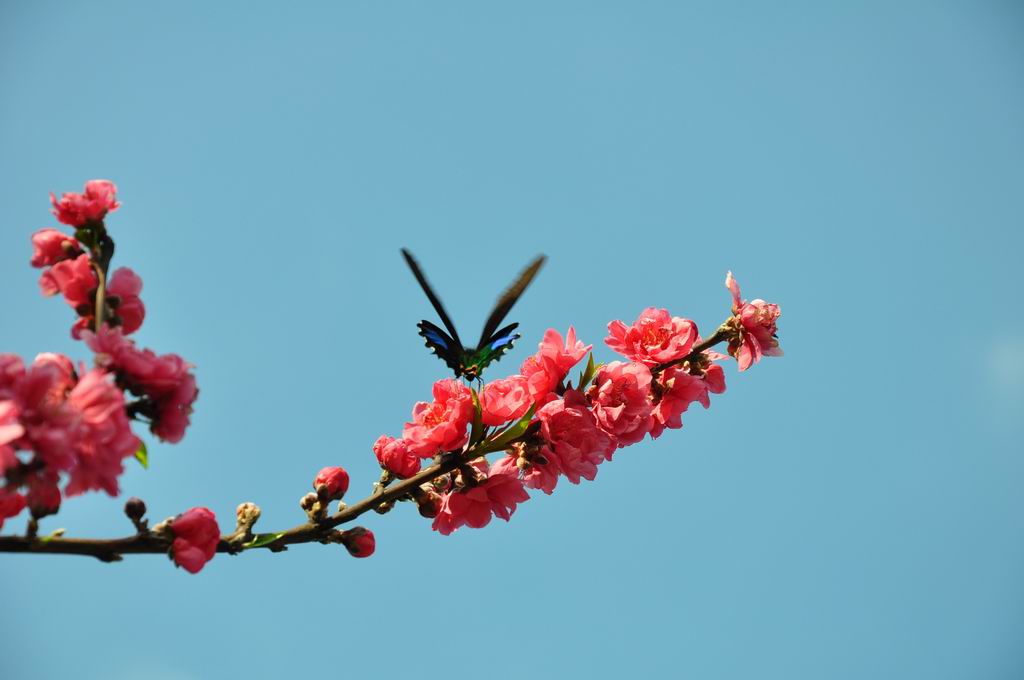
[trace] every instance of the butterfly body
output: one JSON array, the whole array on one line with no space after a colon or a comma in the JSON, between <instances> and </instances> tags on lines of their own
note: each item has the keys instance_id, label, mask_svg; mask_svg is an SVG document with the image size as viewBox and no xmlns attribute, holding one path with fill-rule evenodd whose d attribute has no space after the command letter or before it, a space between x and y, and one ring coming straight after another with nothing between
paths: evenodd
<instances>
[{"instance_id":1,"label":"butterfly body","mask_svg":"<svg viewBox=\"0 0 1024 680\"><path fill-rule=\"evenodd\" d=\"M485 324L480 340L476 347L467 347L463 345L454 326L433 290L429 285L415 260L407 250L403 249L402 253L414 275L441 319L444 329L426 320L420 321L417 325L427 347L447 364L457 378L464 378L469 381L480 379L483 371L511 348L520 335L514 332L519 323L510 324L498 329L499 325L541 267L545 258L540 256L534 260L500 298Z\"/></svg>"}]
</instances>

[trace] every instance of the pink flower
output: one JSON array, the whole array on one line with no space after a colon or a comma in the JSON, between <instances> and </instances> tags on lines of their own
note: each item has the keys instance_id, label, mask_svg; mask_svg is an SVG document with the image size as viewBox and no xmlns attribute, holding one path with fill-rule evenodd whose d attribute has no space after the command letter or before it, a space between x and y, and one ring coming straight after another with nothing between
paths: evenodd
<instances>
[{"instance_id":1,"label":"pink flower","mask_svg":"<svg viewBox=\"0 0 1024 680\"><path fill-rule=\"evenodd\" d=\"M413 421L405 424L402 437L410 451L422 458L429 458L440 452L458 450L468 442L467 427L473 419L474 411L470 391L465 385L451 378L435 382L433 389L434 403L418 402L413 409Z\"/></svg>"},{"instance_id":2,"label":"pink flower","mask_svg":"<svg viewBox=\"0 0 1024 680\"><path fill-rule=\"evenodd\" d=\"M573 367L592 349L592 345L586 345L577 340L574 328L570 325L563 344L562 334L553 329L548 329L539 345L538 357L545 359L555 368L555 372L559 377L557 382L564 378Z\"/></svg>"},{"instance_id":3,"label":"pink flower","mask_svg":"<svg viewBox=\"0 0 1024 680\"><path fill-rule=\"evenodd\" d=\"M325 467L319 471L314 480L313 485L314 490L318 489L321 485L326 485L329 499L334 500L342 498L347 491L349 486L349 475L342 467Z\"/></svg>"},{"instance_id":4,"label":"pink flower","mask_svg":"<svg viewBox=\"0 0 1024 680\"><path fill-rule=\"evenodd\" d=\"M75 258L59 261L40 275L39 286L44 296L51 296L62 293L67 303L76 310L81 306L94 304L92 297L98 285L96 275L92 267L90 257L86 254L81 254Z\"/></svg>"},{"instance_id":5,"label":"pink flower","mask_svg":"<svg viewBox=\"0 0 1024 680\"><path fill-rule=\"evenodd\" d=\"M150 430L161 440L170 443L177 443L183 438L189 425L194 403L198 396L198 390L195 378L190 372L179 373L179 380L172 389L161 392L154 390L146 392L155 403L155 416ZM187 370L189 366L178 355L166 355L172 357Z\"/></svg>"},{"instance_id":6,"label":"pink flower","mask_svg":"<svg viewBox=\"0 0 1024 680\"><path fill-rule=\"evenodd\" d=\"M721 393L725 391L724 371L720 365L709 362L698 376L681 367L670 367L659 377L660 399L654 408L655 422L651 431L652 438L658 438L665 429L676 429L682 427L681 416L693 402L700 402L706 410L710 405L709 393Z\"/></svg>"},{"instance_id":7,"label":"pink flower","mask_svg":"<svg viewBox=\"0 0 1024 680\"><path fill-rule=\"evenodd\" d=\"M9 444L21 437L24 433L24 429L18 420L19 410L16 403L12 400L8 400L0 401L0 446ZM2 468L0 468L0 473L2 473Z\"/></svg>"},{"instance_id":8,"label":"pink flower","mask_svg":"<svg viewBox=\"0 0 1024 680\"><path fill-rule=\"evenodd\" d=\"M561 378L555 365L542 357L535 355L526 358L520 368L520 372L526 380L531 399L539 406L557 398L555 390Z\"/></svg>"},{"instance_id":9,"label":"pink flower","mask_svg":"<svg viewBox=\"0 0 1024 680\"><path fill-rule=\"evenodd\" d=\"M742 300L738 284L731 271L727 273L726 284L732 295L733 301L733 312L739 323L739 331L729 344L728 353L737 359L739 371L743 371L759 361L762 356L782 356L783 352L776 337L777 329L777 320L781 313L778 305L758 299L748 302Z\"/></svg>"},{"instance_id":10,"label":"pink flower","mask_svg":"<svg viewBox=\"0 0 1024 680\"><path fill-rule=\"evenodd\" d=\"M493 514L503 520L508 521L519 503L529 500L529 496L524 487L523 483L519 478L519 471L514 461L506 457L490 465L487 481L482 485L487 493Z\"/></svg>"},{"instance_id":11,"label":"pink flower","mask_svg":"<svg viewBox=\"0 0 1024 680\"><path fill-rule=\"evenodd\" d=\"M0 356L0 399L9 399L13 393L14 389L25 373L25 368L23 360L17 355L9 353L2 353Z\"/></svg>"},{"instance_id":12,"label":"pink flower","mask_svg":"<svg viewBox=\"0 0 1024 680\"><path fill-rule=\"evenodd\" d=\"M171 551L174 562L179 566L194 574L199 572L207 562L215 556L220 537L220 533L215 514L206 507L195 507L176 517L169 526L174 536Z\"/></svg>"},{"instance_id":13,"label":"pink flower","mask_svg":"<svg viewBox=\"0 0 1024 680\"><path fill-rule=\"evenodd\" d=\"M508 521L519 503L524 502L529 499L519 475L514 458L506 457L491 466L486 480L477 485L446 493L442 498L440 510L431 527L444 535L448 535L460 528L467 525L473 528L481 528L489 523L493 515Z\"/></svg>"},{"instance_id":14,"label":"pink flower","mask_svg":"<svg viewBox=\"0 0 1024 680\"><path fill-rule=\"evenodd\" d=\"M33 253L30 265L37 268L54 265L58 262L76 257L82 253L82 249L74 238L56 229L50 228L44 228L34 233L32 237Z\"/></svg>"},{"instance_id":15,"label":"pink flower","mask_svg":"<svg viewBox=\"0 0 1024 680\"><path fill-rule=\"evenodd\" d=\"M563 399L551 402L538 411L537 417L541 424L540 433L545 443L540 454L551 463L555 463L558 470L574 484L579 484L581 477L592 481L596 475L598 465L605 460L610 459L615 449L615 441L598 427L594 414L590 411L583 395L576 390L567 390ZM553 488L533 487L528 477L527 485L550 493Z\"/></svg>"},{"instance_id":16,"label":"pink flower","mask_svg":"<svg viewBox=\"0 0 1024 680\"><path fill-rule=\"evenodd\" d=\"M524 484L527 488L538 489L549 495L552 493L562 472L560 468L559 458L551 454L551 450L543 450L544 461L533 460L529 466L523 473L522 477ZM518 462L516 457L510 456L513 462Z\"/></svg>"},{"instance_id":17,"label":"pink flower","mask_svg":"<svg viewBox=\"0 0 1024 680\"><path fill-rule=\"evenodd\" d=\"M520 374L526 378L531 396L535 404L539 407L557 398L556 389L571 369L575 365L590 351L593 345L584 345L576 337L574 328L570 326L564 340L561 334L553 329L548 329L539 345L538 352L524 361L520 369Z\"/></svg>"},{"instance_id":18,"label":"pink flower","mask_svg":"<svg viewBox=\"0 0 1024 680\"><path fill-rule=\"evenodd\" d=\"M133 434L126 412L123 393L110 380L108 374L98 368L85 374L68 396L68 402L81 417L74 433L74 446L77 457L76 465L70 470L70 479L65 491L70 496L94 489L102 489L112 496L119 494L118 479L123 472L123 460L134 455L142 441Z\"/></svg>"},{"instance_id":19,"label":"pink flower","mask_svg":"<svg viewBox=\"0 0 1024 680\"><path fill-rule=\"evenodd\" d=\"M421 465L419 457L410 451L404 440L382 435L376 441L373 445L373 449L380 466L400 478L408 478L419 472Z\"/></svg>"},{"instance_id":20,"label":"pink flower","mask_svg":"<svg viewBox=\"0 0 1024 680\"><path fill-rule=\"evenodd\" d=\"M574 328L570 326L564 340L561 334L553 329L547 330L536 354L526 359L521 366L520 374L526 378L532 400L539 407L557 398L556 389L570 371L591 349L593 345L584 345L576 337Z\"/></svg>"},{"instance_id":21,"label":"pink flower","mask_svg":"<svg viewBox=\"0 0 1024 680\"><path fill-rule=\"evenodd\" d=\"M26 500L24 496L16 492L0 486L0 529L2 529L5 520L17 515L26 507Z\"/></svg>"},{"instance_id":22,"label":"pink flower","mask_svg":"<svg viewBox=\"0 0 1024 680\"><path fill-rule=\"evenodd\" d=\"M25 429L18 420L19 410L14 400L0 400L0 478L4 475L7 469L17 464L14 448L9 445L24 435Z\"/></svg>"},{"instance_id":23,"label":"pink flower","mask_svg":"<svg viewBox=\"0 0 1024 680\"><path fill-rule=\"evenodd\" d=\"M482 424L489 426L496 426L518 420L524 416L533 402L530 392L527 379L520 375L514 375L504 379L496 380L486 385L481 394Z\"/></svg>"},{"instance_id":24,"label":"pink flower","mask_svg":"<svg viewBox=\"0 0 1024 680\"><path fill-rule=\"evenodd\" d=\"M139 296L142 288L142 280L131 269L123 267L116 270L111 277L107 287L107 303L113 310L117 321L124 335L129 335L140 328L145 316L145 308Z\"/></svg>"},{"instance_id":25,"label":"pink flower","mask_svg":"<svg viewBox=\"0 0 1024 680\"><path fill-rule=\"evenodd\" d=\"M375 551L375 538L373 532L362 527L355 527L346 531L341 534L341 541L353 557L360 558L370 557Z\"/></svg>"},{"instance_id":26,"label":"pink flower","mask_svg":"<svg viewBox=\"0 0 1024 680\"><path fill-rule=\"evenodd\" d=\"M189 371L193 367L177 354L157 355L148 349L142 350L137 349L134 342L124 337L122 330L103 325L98 333L83 331L82 336L86 343L96 354L96 364L116 373L119 381L134 393L144 395L146 399L136 407L137 412L151 419L151 431L164 441L175 443L181 440L190 422L189 417L198 392L194 376Z\"/></svg>"},{"instance_id":27,"label":"pink flower","mask_svg":"<svg viewBox=\"0 0 1024 680\"><path fill-rule=\"evenodd\" d=\"M116 187L112 182L105 180L91 180L86 183L84 194L70 193L64 193L59 201L51 192L51 201L53 205L53 213L61 223L78 228L88 223L102 220L108 212L114 211L121 205L116 199Z\"/></svg>"},{"instance_id":28,"label":"pink flower","mask_svg":"<svg viewBox=\"0 0 1024 680\"><path fill-rule=\"evenodd\" d=\"M593 384L586 393L593 406L593 411L599 427L617 440L617 446L621 447L638 442L650 431L654 423L652 414L651 389L652 374L643 363L627 363L615 361L602 366L598 371Z\"/></svg>"},{"instance_id":29,"label":"pink flower","mask_svg":"<svg viewBox=\"0 0 1024 680\"><path fill-rule=\"evenodd\" d=\"M70 360L59 355L41 355L28 370L18 363L9 365L11 369L20 368L20 372L12 370L10 384L0 390L0 397L5 397L14 401L19 411L19 420L24 429L24 438L18 442L20 447L33 450L37 459L49 469L61 471L71 470L77 460L74 445L78 416L73 407L67 403L67 394L76 381L75 377L67 372Z\"/></svg>"},{"instance_id":30,"label":"pink flower","mask_svg":"<svg viewBox=\"0 0 1024 680\"><path fill-rule=\"evenodd\" d=\"M613 321L608 324L609 335L605 340L606 344L614 350L630 359L644 364L650 367L680 359L689 353L697 336L697 327L692 321L679 317L671 317L668 311L651 307L644 310L634 324L628 327L621 321Z\"/></svg>"}]
</instances>

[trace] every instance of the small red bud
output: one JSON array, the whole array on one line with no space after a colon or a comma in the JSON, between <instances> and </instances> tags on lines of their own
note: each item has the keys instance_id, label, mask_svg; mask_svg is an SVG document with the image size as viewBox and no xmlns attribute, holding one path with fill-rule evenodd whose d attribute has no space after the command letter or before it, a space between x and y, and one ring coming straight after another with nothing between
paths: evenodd
<instances>
[{"instance_id":1,"label":"small red bud","mask_svg":"<svg viewBox=\"0 0 1024 680\"><path fill-rule=\"evenodd\" d=\"M363 558L368 557L374 553L375 549L375 541L374 534L369 530L362 527L356 527L341 533L341 541L348 550L351 555L358 558Z\"/></svg>"},{"instance_id":2,"label":"small red bud","mask_svg":"<svg viewBox=\"0 0 1024 680\"><path fill-rule=\"evenodd\" d=\"M349 475L342 467L324 467L317 475L313 483L313 488L316 489L322 485L326 485L328 496L331 500L336 500L342 498L349 486Z\"/></svg>"}]
</instances>

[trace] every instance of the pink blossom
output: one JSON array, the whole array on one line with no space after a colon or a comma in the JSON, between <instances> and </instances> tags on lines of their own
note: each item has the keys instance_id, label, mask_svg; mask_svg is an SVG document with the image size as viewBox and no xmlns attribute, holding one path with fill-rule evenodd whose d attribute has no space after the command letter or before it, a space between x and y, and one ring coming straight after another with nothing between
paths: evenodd
<instances>
[{"instance_id":1,"label":"pink blossom","mask_svg":"<svg viewBox=\"0 0 1024 680\"><path fill-rule=\"evenodd\" d=\"M454 379L449 378L435 382L433 389L434 403L418 402L413 409L413 421L405 424L402 437L410 451L423 458L429 458L440 452L458 450L468 442L467 427L472 420L474 412L471 394L467 387Z\"/></svg>"},{"instance_id":2,"label":"pink blossom","mask_svg":"<svg viewBox=\"0 0 1024 680\"><path fill-rule=\"evenodd\" d=\"M194 574L199 572L215 555L220 538L220 533L214 512L204 507L195 507L176 517L169 526L174 536L171 551L174 562L179 566Z\"/></svg>"},{"instance_id":3,"label":"pink blossom","mask_svg":"<svg viewBox=\"0 0 1024 680\"><path fill-rule=\"evenodd\" d=\"M529 497L526 491L513 458L507 456L490 466L486 481L457 491L448 492L443 496L440 509L432 524L432 528L444 535L448 535L462 526L481 528L490 522L492 515L508 521L519 503L525 502Z\"/></svg>"},{"instance_id":4,"label":"pink blossom","mask_svg":"<svg viewBox=\"0 0 1024 680\"><path fill-rule=\"evenodd\" d=\"M0 445L6 445L21 437L24 433L24 429L18 420L19 410L16 403L12 400L8 400L0 401Z\"/></svg>"},{"instance_id":5,"label":"pink blossom","mask_svg":"<svg viewBox=\"0 0 1024 680\"><path fill-rule=\"evenodd\" d=\"M17 515L26 507L26 500L23 495L0 485L0 529L2 529L5 520Z\"/></svg>"},{"instance_id":6,"label":"pink blossom","mask_svg":"<svg viewBox=\"0 0 1024 680\"><path fill-rule=\"evenodd\" d=\"M419 457L410 451L404 440L395 438L382 434L373 445L373 449L380 466L400 478L408 478L419 472L421 465Z\"/></svg>"},{"instance_id":7,"label":"pink blossom","mask_svg":"<svg viewBox=\"0 0 1024 680\"><path fill-rule=\"evenodd\" d=\"M319 471L314 480L313 487L316 491L321 485L326 485L328 497L332 500L336 500L342 498L347 491L349 486L349 474L341 467L325 467Z\"/></svg>"},{"instance_id":8,"label":"pink blossom","mask_svg":"<svg viewBox=\"0 0 1024 680\"><path fill-rule=\"evenodd\" d=\"M585 345L576 338L574 327L570 326L564 340L561 334L553 329L547 329L539 346L538 357L545 359L555 368L560 380L565 377L572 368L592 349L592 345Z\"/></svg>"},{"instance_id":9,"label":"pink blossom","mask_svg":"<svg viewBox=\"0 0 1024 680\"><path fill-rule=\"evenodd\" d=\"M67 394L75 379L67 373L68 360L58 355L41 355L27 371L21 366L20 375L14 374L12 382L3 390L5 396L15 402L19 411L19 420L24 429L24 438L19 446L34 450L37 458L49 469L63 471L70 470L76 463L74 445L78 415L73 407L67 403Z\"/></svg>"},{"instance_id":10,"label":"pink blossom","mask_svg":"<svg viewBox=\"0 0 1024 680\"><path fill-rule=\"evenodd\" d=\"M725 391L724 371L720 365L710 363L696 375L681 367L671 367L665 370L659 379L660 399L653 409L655 421L651 431L652 438L658 438L666 428L673 429L682 427L681 416L693 402L700 402L706 410L710 405L709 393L721 393Z\"/></svg>"},{"instance_id":11,"label":"pink blossom","mask_svg":"<svg viewBox=\"0 0 1024 680\"><path fill-rule=\"evenodd\" d=\"M533 401L530 393L527 379L520 375L513 375L508 378L496 380L486 385L481 394L482 424L489 426L497 426L510 422L520 420L529 409Z\"/></svg>"},{"instance_id":12,"label":"pink blossom","mask_svg":"<svg viewBox=\"0 0 1024 680\"><path fill-rule=\"evenodd\" d=\"M17 355L9 353L0 353L0 399L9 399L13 393L14 389L25 373L25 368L23 360Z\"/></svg>"},{"instance_id":13,"label":"pink blossom","mask_svg":"<svg viewBox=\"0 0 1024 680\"><path fill-rule=\"evenodd\" d=\"M732 295L733 301L733 312L739 323L739 331L729 344L728 353L737 359L739 371L743 371L759 361L762 356L782 356L783 352L776 337L777 329L777 320L781 313L778 305L758 299L748 302L742 300L738 284L731 271L727 273L726 284Z\"/></svg>"},{"instance_id":14,"label":"pink blossom","mask_svg":"<svg viewBox=\"0 0 1024 680\"><path fill-rule=\"evenodd\" d=\"M51 201L53 205L53 213L61 223L75 227L80 227L88 223L102 220L108 212L115 211L121 205L116 199L116 186L108 180L91 180L86 183L84 194L70 193L64 193L59 201L51 192Z\"/></svg>"},{"instance_id":15,"label":"pink blossom","mask_svg":"<svg viewBox=\"0 0 1024 680\"><path fill-rule=\"evenodd\" d=\"M98 285L96 274L92 267L90 257L86 254L82 254L75 258L59 261L40 275L39 286L44 296L51 296L62 293L66 302L73 308L77 309L82 306L95 304L92 297Z\"/></svg>"},{"instance_id":16,"label":"pink blossom","mask_svg":"<svg viewBox=\"0 0 1024 680\"><path fill-rule=\"evenodd\" d=\"M99 488L114 496L118 491L118 478L123 471L122 460L137 451L140 442L131 431L125 408L123 393L103 370L96 369L79 378L69 358L60 354L45 353L39 355L28 369L9 355L0 357L0 438L0 467L5 468L18 462L11 449L15 447L33 451L33 463L43 465L27 482L29 486L28 502L37 514L59 506L60 496L57 487L59 473L66 472L70 477L64 494L72 495ZM16 414L18 421L12 423L12 413Z\"/></svg>"},{"instance_id":17,"label":"pink blossom","mask_svg":"<svg viewBox=\"0 0 1024 680\"><path fill-rule=\"evenodd\" d=\"M535 404L539 407L557 398L556 389L571 369L575 365L590 351L593 345L585 345L577 340L574 328L570 326L564 340L561 334L552 328L547 330L536 354L526 359L521 366L519 373L527 379L528 388Z\"/></svg>"},{"instance_id":18,"label":"pink blossom","mask_svg":"<svg viewBox=\"0 0 1024 680\"><path fill-rule=\"evenodd\" d=\"M514 461L510 461L508 456L497 461L490 466L487 481L482 485L487 492L493 514L507 522L519 504L530 499L519 476L519 471Z\"/></svg>"},{"instance_id":19,"label":"pink blossom","mask_svg":"<svg viewBox=\"0 0 1024 680\"><path fill-rule=\"evenodd\" d=\"M602 366L598 371L593 384L586 393L593 406L593 411L599 427L604 431L615 438L619 447L639 442L655 423L652 415L651 388L652 374L643 363L628 363L616 361Z\"/></svg>"},{"instance_id":20,"label":"pink blossom","mask_svg":"<svg viewBox=\"0 0 1024 680\"><path fill-rule=\"evenodd\" d=\"M30 265L37 268L54 265L58 262L76 257L82 253L82 249L74 238L56 229L50 228L45 228L34 233L32 237L33 253Z\"/></svg>"},{"instance_id":21,"label":"pink blossom","mask_svg":"<svg viewBox=\"0 0 1024 680\"><path fill-rule=\"evenodd\" d=\"M175 443L181 440L189 424L193 404L198 395L195 377L189 372L192 366L177 354L157 355L148 349L138 350L134 342L125 338L121 329L103 325L98 333L83 330L82 337L96 354L96 364L116 373L119 381L127 386L133 393L145 395L146 401L137 407L140 413L151 418L151 431L164 441Z\"/></svg>"},{"instance_id":22,"label":"pink blossom","mask_svg":"<svg viewBox=\"0 0 1024 680\"><path fill-rule=\"evenodd\" d=\"M116 270L111 277L107 289L108 296L107 302L114 311L124 335L129 335L140 328L145 316L145 308L139 296L143 286L141 278L128 268L123 267Z\"/></svg>"},{"instance_id":23,"label":"pink blossom","mask_svg":"<svg viewBox=\"0 0 1024 680\"><path fill-rule=\"evenodd\" d=\"M536 355L525 358L520 368L520 373L526 379L531 398L538 407L556 398L555 390L561 378L555 365L544 358Z\"/></svg>"},{"instance_id":24,"label":"pink blossom","mask_svg":"<svg viewBox=\"0 0 1024 680\"><path fill-rule=\"evenodd\" d=\"M70 496L94 489L101 489L113 496L119 494L118 479L123 472L123 460L134 455L142 441L133 433L126 413L123 393L110 380L108 374L98 368L85 374L68 396L68 402L81 417L74 436L74 445L77 456L77 463L71 470L66 492Z\"/></svg>"},{"instance_id":25,"label":"pink blossom","mask_svg":"<svg viewBox=\"0 0 1024 680\"><path fill-rule=\"evenodd\" d=\"M562 473L558 457L551 455L549 450L544 450L543 455L543 460L534 459L523 473L522 477L524 484L527 488L538 489L549 495L553 492ZM513 461L518 462L517 457L511 456Z\"/></svg>"},{"instance_id":26,"label":"pink blossom","mask_svg":"<svg viewBox=\"0 0 1024 680\"><path fill-rule=\"evenodd\" d=\"M0 400L0 478L4 475L7 469L17 464L17 460L13 447L9 445L24 435L24 428L18 419L19 410L14 400Z\"/></svg>"},{"instance_id":27,"label":"pink blossom","mask_svg":"<svg viewBox=\"0 0 1024 680\"><path fill-rule=\"evenodd\" d=\"M187 372L180 375L179 381L175 384L174 388L163 392L152 390L146 392L155 402L155 416L151 426L151 431L163 441L170 443L177 443L183 438L190 423L190 417L193 411L193 405L198 396L198 390L195 378L192 374ZM176 355L171 355L187 368L189 365Z\"/></svg>"},{"instance_id":28,"label":"pink blossom","mask_svg":"<svg viewBox=\"0 0 1024 680\"><path fill-rule=\"evenodd\" d=\"M373 532L362 527L355 527L341 533L341 541L346 548L353 557L364 558L371 556L375 551L375 538Z\"/></svg>"},{"instance_id":29,"label":"pink blossom","mask_svg":"<svg viewBox=\"0 0 1024 680\"><path fill-rule=\"evenodd\" d=\"M581 478L593 480L596 475L598 464L611 458L615 448L615 441L598 427L594 414L590 411L583 395L576 390L567 390L563 399L550 402L536 413L541 425L540 433L545 443L540 454L548 461L546 465L533 464L530 469L553 467L568 478L571 483L578 484ZM558 478L552 481L550 472L541 472L533 475L528 473L525 478L527 487L538 488L550 494Z\"/></svg>"},{"instance_id":30,"label":"pink blossom","mask_svg":"<svg viewBox=\"0 0 1024 680\"><path fill-rule=\"evenodd\" d=\"M606 344L614 350L630 359L644 364L650 367L680 359L689 353L697 336L697 327L692 321L679 317L671 317L668 311L651 307L644 310L632 326L627 326L621 321L613 321L608 324L609 335L605 340Z\"/></svg>"}]
</instances>

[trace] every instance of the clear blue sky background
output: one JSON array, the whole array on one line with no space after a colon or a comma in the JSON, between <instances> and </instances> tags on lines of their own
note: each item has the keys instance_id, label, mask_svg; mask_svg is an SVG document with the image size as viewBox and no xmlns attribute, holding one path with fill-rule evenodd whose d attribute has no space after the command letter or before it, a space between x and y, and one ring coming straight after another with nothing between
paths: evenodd
<instances>
[{"instance_id":1,"label":"clear blue sky background","mask_svg":"<svg viewBox=\"0 0 1024 680\"><path fill-rule=\"evenodd\" d=\"M206 504L228 523L241 500L260 503L265 531L301 521L297 502L321 465L342 464L353 473L353 495L368 491L378 471L369 446L380 433L394 434L445 367L422 348L413 324L432 313L397 254L404 245L417 254L467 336L476 332L498 291L539 250L551 260L513 314L526 336L497 372L513 372L547 328L574 325L605 361L604 324L657 304L713 328L729 311L724 272L734 269L746 295L780 302L785 357L729 377L729 392L687 416L685 429L625 450L590 483L534 498L505 523L441 538L407 506L366 522L378 535L378 553L367 561L318 545L216 560L194 578L155 555L109 565L72 557L0 556L0 674L12 680L331 676L773 679L1007 680L1024 677L1023 325L1019 310L1024 194L1024 10L1014 2L557 3L248 3L6 2L0 8L0 272L2 349L29 357L44 349L89 358L68 336L69 309L38 294L28 241L31 231L50 224L46 192L76 190L90 177L115 179L125 206L109 222L118 240L117 262L141 273L149 315L138 341L194 361L202 392L191 431L180 446L151 445L151 470L130 467L123 491L145 498L155 520ZM43 527L83 535L127 534L120 500L95 495L73 501Z\"/></svg>"}]
</instances>

